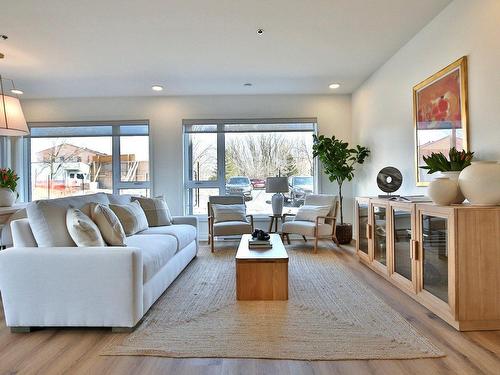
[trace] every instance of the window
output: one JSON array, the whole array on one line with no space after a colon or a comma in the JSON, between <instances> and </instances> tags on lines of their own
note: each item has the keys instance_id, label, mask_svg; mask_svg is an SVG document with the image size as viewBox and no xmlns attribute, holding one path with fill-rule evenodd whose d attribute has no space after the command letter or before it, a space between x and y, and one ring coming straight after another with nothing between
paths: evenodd
<instances>
[{"instance_id":1,"label":"window","mask_svg":"<svg viewBox=\"0 0 500 375\"><path fill-rule=\"evenodd\" d=\"M30 123L30 134L27 138L27 150L30 174L29 193L30 200L49 199L67 196L101 192L150 196L149 129L148 121L129 122L77 123Z\"/></svg>"},{"instance_id":2,"label":"window","mask_svg":"<svg viewBox=\"0 0 500 375\"><path fill-rule=\"evenodd\" d=\"M244 196L249 214L271 214L271 193L265 193L266 177L282 175L289 177L289 191L285 194L285 205L284 212L296 212L297 208L303 204L305 195L316 191L316 164L312 156L312 135L316 133L316 119L252 119L248 120L183 120L184 145L185 212L189 214L206 215L209 195L238 194Z\"/></svg>"}]
</instances>

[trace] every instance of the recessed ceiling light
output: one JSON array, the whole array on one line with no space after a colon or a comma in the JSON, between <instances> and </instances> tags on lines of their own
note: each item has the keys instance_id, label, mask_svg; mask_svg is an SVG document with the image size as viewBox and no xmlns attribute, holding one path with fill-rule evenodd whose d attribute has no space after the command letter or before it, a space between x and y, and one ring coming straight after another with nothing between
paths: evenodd
<instances>
[{"instance_id":1,"label":"recessed ceiling light","mask_svg":"<svg viewBox=\"0 0 500 375\"><path fill-rule=\"evenodd\" d=\"M340 87L340 84L336 83L333 83L329 85L329 88L332 89L336 89Z\"/></svg>"},{"instance_id":2,"label":"recessed ceiling light","mask_svg":"<svg viewBox=\"0 0 500 375\"><path fill-rule=\"evenodd\" d=\"M254 85L251 83L244 83L245 88L246 87L250 87Z\"/></svg>"},{"instance_id":3,"label":"recessed ceiling light","mask_svg":"<svg viewBox=\"0 0 500 375\"><path fill-rule=\"evenodd\" d=\"M11 93L18 95L21 95L25 93L22 90L18 89L11 89L11 91L10 89Z\"/></svg>"},{"instance_id":4,"label":"recessed ceiling light","mask_svg":"<svg viewBox=\"0 0 500 375\"><path fill-rule=\"evenodd\" d=\"M163 86L159 85L154 85L151 87L153 91L162 91L164 89Z\"/></svg>"}]
</instances>

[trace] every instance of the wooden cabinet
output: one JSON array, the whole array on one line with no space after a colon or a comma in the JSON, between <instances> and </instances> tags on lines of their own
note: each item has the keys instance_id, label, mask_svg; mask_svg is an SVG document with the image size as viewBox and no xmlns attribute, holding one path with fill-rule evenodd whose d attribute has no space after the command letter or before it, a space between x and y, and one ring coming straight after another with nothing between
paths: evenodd
<instances>
[{"instance_id":1,"label":"wooden cabinet","mask_svg":"<svg viewBox=\"0 0 500 375\"><path fill-rule=\"evenodd\" d=\"M377 198L356 198L357 253L360 260L370 268L384 277L458 330L500 330L500 206L483 207L466 205L438 206L428 203L410 203L384 200Z\"/></svg>"}]
</instances>

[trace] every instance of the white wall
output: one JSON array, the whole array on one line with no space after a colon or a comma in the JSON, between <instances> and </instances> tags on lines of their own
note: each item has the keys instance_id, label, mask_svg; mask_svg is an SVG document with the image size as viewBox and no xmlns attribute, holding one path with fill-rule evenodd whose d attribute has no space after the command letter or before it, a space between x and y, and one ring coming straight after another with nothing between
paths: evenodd
<instances>
[{"instance_id":1,"label":"white wall","mask_svg":"<svg viewBox=\"0 0 500 375\"><path fill-rule=\"evenodd\" d=\"M462 56L467 55L469 66L469 145L479 159L500 160L500 0L455 0L367 80L353 95L352 103L353 113L353 137L355 141L369 147L373 153L357 177L353 188L355 196L380 194L376 185L376 175L381 168L388 165L395 166L403 172L404 182L399 194L425 194L425 188L416 188L415 183L414 160L414 139L412 113L412 87Z\"/></svg>"},{"instance_id":2,"label":"white wall","mask_svg":"<svg viewBox=\"0 0 500 375\"><path fill-rule=\"evenodd\" d=\"M174 214L180 214L182 210L183 178L182 163L182 119L195 118L258 118L317 117L319 133L329 135L334 134L349 142L351 137L351 100L349 95L262 95L246 96L204 96L104 98L33 99L22 101L23 108L27 121L69 121L146 119L150 121L154 160L153 168L154 194L164 194ZM345 195L347 202L345 210L348 221L352 220L352 199L351 188L347 186ZM324 193L336 193L336 188L324 177L320 177L320 190Z\"/></svg>"}]
</instances>

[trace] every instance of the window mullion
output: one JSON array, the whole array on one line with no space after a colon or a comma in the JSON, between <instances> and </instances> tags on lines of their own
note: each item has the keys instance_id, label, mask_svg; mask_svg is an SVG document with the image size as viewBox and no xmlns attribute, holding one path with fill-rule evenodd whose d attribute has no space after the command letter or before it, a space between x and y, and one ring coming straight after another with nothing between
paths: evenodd
<instances>
[{"instance_id":1,"label":"window mullion","mask_svg":"<svg viewBox=\"0 0 500 375\"><path fill-rule=\"evenodd\" d=\"M225 191L225 140L224 123L218 123L217 146L217 159L218 181L219 193L224 195Z\"/></svg>"},{"instance_id":2,"label":"window mullion","mask_svg":"<svg viewBox=\"0 0 500 375\"><path fill-rule=\"evenodd\" d=\"M120 130L119 126L113 126L112 145L112 178L113 194L119 194L119 191L121 183L121 165L120 160L121 156L120 147L120 138L119 134Z\"/></svg>"}]
</instances>

